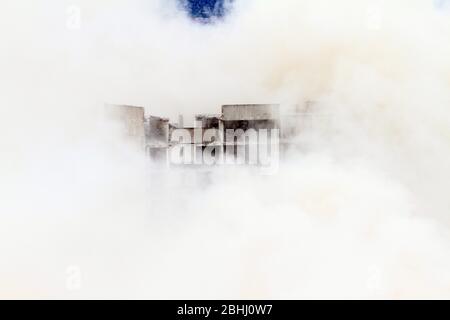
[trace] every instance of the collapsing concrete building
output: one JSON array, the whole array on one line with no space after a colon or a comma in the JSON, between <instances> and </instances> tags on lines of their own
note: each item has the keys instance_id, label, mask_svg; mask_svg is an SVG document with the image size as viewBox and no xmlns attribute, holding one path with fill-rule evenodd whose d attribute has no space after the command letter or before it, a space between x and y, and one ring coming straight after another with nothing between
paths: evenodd
<instances>
[{"instance_id":1,"label":"collapsing concrete building","mask_svg":"<svg viewBox=\"0 0 450 320\"><path fill-rule=\"evenodd\" d=\"M279 104L236 104L236 105L222 105L221 114L203 114L195 116L195 125L191 127L185 127L181 116L178 123L172 123L166 118L153 116L145 117L143 108L126 106L115 106L116 109L121 110L121 120L126 122L128 131L143 145L149 157L157 162L173 164L193 165L210 164L230 163L264 165L265 160L261 158L263 150L266 157L277 148L280 140L287 141L291 135L295 133L295 123L287 121L280 116ZM130 126L135 126L134 130L128 128Z\"/></svg>"},{"instance_id":2,"label":"collapsing concrete building","mask_svg":"<svg viewBox=\"0 0 450 320\"><path fill-rule=\"evenodd\" d=\"M144 126L145 128L145 147L148 154L152 159L156 159L165 160L167 152L169 145L168 143L170 134L170 126L169 119L159 117L151 116L146 119Z\"/></svg>"},{"instance_id":3,"label":"collapsing concrete building","mask_svg":"<svg viewBox=\"0 0 450 320\"><path fill-rule=\"evenodd\" d=\"M124 138L136 145L141 146L145 145L146 143L145 125L146 125L145 113L145 109L142 107L138 107L126 105L112 105L108 104L106 107L106 116L115 123L119 124L122 133Z\"/></svg>"}]
</instances>

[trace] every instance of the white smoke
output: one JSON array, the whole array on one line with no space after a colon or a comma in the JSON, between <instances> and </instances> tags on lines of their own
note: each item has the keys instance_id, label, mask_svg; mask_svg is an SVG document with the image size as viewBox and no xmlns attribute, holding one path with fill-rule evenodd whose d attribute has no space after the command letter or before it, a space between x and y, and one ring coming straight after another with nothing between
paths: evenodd
<instances>
[{"instance_id":1,"label":"white smoke","mask_svg":"<svg viewBox=\"0 0 450 320\"><path fill-rule=\"evenodd\" d=\"M3 257L0 266L0 297L39 298L450 298L450 266L449 245L450 201L447 192L450 186L450 16L446 7L427 0L353 0L331 1L320 0L236 1L227 17L210 25L192 22L175 1L139 0L7 1L1 3L0 56L0 142L2 153L0 160L0 251ZM146 106L149 113L171 117L219 111L222 103L267 103L300 104L307 100L316 100L321 108L314 125L298 137L303 151L293 152L275 176L258 176L244 170L228 169L211 174L167 172L151 173L146 159L121 141L113 126L103 121L103 103L123 103Z\"/></svg>"}]
</instances>

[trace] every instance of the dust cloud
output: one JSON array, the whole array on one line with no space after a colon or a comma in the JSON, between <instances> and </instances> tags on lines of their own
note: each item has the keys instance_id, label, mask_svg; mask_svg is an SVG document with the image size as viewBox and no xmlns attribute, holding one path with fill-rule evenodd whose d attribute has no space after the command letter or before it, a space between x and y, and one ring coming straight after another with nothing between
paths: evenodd
<instances>
[{"instance_id":1,"label":"dust cloud","mask_svg":"<svg viewBox=\"0 0 450 320\"><path fill-rule=\"evenodd\" d=\"M422 0L338 0L262 0L234 1L227 15L209 24L192 21L177 1L139 0L63 0L5 1L0 6L0 134L0 253L0 298L369 298L450 298L450 196L450 12L445 3ZM154 170L142 153L122 141L116 126L105 121L103 110L105 102L145 106L148 113L170 117L217 112L223 103L260 103L301 104L305 101L316 101L314 124L297 137L300 150L292 150L275 175L261 176L240 168L224 168L208 173L192 171Z\"/></svg>"}]
</instances>

